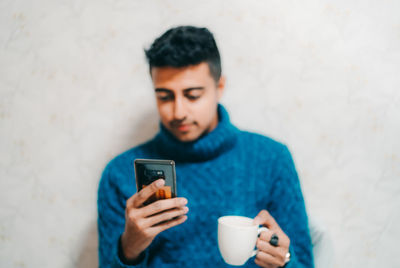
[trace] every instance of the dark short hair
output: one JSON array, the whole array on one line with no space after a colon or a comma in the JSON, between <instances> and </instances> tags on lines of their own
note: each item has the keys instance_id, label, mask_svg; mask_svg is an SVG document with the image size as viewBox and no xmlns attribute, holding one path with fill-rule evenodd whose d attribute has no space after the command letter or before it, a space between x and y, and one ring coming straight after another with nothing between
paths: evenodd
<instances>
[{"instance_id":1,"label":"dark short hair","mask_svg":"<svg viewBox=\"0 0 400 268\"><path fill-rule=\"evenodd\" d=\"M215 81L219 81L221 74L221 63L219 51L212 33L206 28L201 28L190 26L179 26L168 30L155 40L148 50L145 50L146 57L149 64L150 70L154 67L184 67L199 64L203 62L207 62L209 66L210 72Z\"/></svg>"}]
</instances>

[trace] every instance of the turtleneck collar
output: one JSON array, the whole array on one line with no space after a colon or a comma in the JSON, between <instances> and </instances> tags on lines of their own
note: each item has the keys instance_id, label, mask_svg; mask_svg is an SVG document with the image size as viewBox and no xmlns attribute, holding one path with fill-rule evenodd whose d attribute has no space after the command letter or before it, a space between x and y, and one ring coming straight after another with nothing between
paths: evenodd
<instances>
[{"instance_id":1,"label":"turtleneck collar","mask_svg":"<svg viewBox=\"0 0 400 268\"><path fill-rule=\"evenodd\" d=\"M182 142L177 139L160 123L160 130L155 139L156 145L164 157L179 162L199 162L211 159L229 150L234 146L239 130L231 124L228 113L220 103L218 106L218 114L219 122L215 129L192 142Z\"/></svg>"}]
</instances>

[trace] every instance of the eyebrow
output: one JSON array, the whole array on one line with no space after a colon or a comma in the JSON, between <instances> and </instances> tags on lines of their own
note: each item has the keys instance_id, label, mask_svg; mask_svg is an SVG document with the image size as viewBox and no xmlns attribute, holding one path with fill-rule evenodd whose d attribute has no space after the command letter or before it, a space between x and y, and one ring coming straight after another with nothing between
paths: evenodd
<instances>
[{"instance_id":1,"label":"eyebrow","mask_svg":"<svg viewBox=\"0 0 400 268\"><path fill-rule=\"evenodd\" d=\"M191 88L187 88L182 91L185 93L186 93L193 90L204 90L204 87L189 87ZM163 88L157 88L156 87L155 92L162 92L171 93L172 91L171 89Z\"/></svg>"}]
</instances>

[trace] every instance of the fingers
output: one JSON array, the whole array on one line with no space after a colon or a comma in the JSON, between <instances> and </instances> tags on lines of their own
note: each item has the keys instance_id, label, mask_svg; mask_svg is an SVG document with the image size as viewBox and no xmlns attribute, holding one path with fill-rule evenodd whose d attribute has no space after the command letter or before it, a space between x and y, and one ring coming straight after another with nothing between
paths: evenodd
<instances>
[{"instance_id":1,"label":"fingers","mask_svg":"<svg viewBox=\"0 0 400 268\"><path fill-rule=\"evenodd\" d=\"M171 220L160 224L150 228L150 232L155 236L161 232L178 225L181 224L187 220L187 216L185 215L186 216L181 216L176 219Z\"/></svg>"},{"instance_id":2,"label":"fingers","mask_svg":"<svg viewBox=\"0 0 400 268\"><path fill-rule=\"evenodd\" d=\"M286 257L287 250L282 247L275 247L271 245L267 242L261 239L258 239L256 245L259 250L259 254L261 252L268 254L269 256L274 258L276 263L280 262L284 262ZM267 258L270 259L272 258Z\"/></svg>"},{"instance_id":3,"label":"fingers","mask_svg":"<svg viewBox=\"0 0 400 268\"><path fill-rule=\"evenodd\" d=\"M289 248L290 242L290 241L286 235L282 232L279 232L275 234L277 234L279 239L278 242L278 247L274 247L275 248L283 247L284 248ZM270 230L266 231L263 231L258 238L268 243L269 245L269 240L270 242L272 235L276 232ZM273 247L272 245L271 246Z\"/></svg>"},{"instance_id":4,"label":"fingers","mask_svg":"<svg viewBox=\"0 0 400 268\"><path fill-rule=\"evenodd\" d=\"M155 193L162 187L164 186L165 182L163 179L158 179L134 195L130 198L129 198L127 202L127 206L132 206L137 208L143 205L144 202Z\"/></svg>"},{"instance_id":5,"label":"fingers","mask_svg":"<svg viewBox=\"0 0 400 268\"><path fill-rule=\"evenodd\" d=\"M184 206L188 203L186 198L173 198L171 199L166 199L157 201L145 207L141 208L141 215L144 217L148 217L159 213L165 211L176 208L179 208Z\"/></svg>"},{"instance_id":6,"label":"fingers","mask_svg":"<svg viewBox=\"0 0 400 268\"><path fill-rule=\"evenodd\" d=\"M264 210L263 210L259 212L259 213L254 219L254 224L259 225L263 225L267 227L272 230L278 229L276 228L279 227L274 218L270 215L268 211Z\"/></svg>"},{"instance_id":7,"label":"fingers","mask_svg":"<svg viewBox=\"0 0 400 268\"><path fill-rule=\"evenodd\" d=\"M262 267L271 267L284 266L285 263L280 262L280 261L271 255L265 252L259 251L256 256L255 261L256 264Z\"/></svg>"},{"instance_id":8,"label":"fingers","mask_svg":"<svg viewBox=\"0 0 400 268\"><path fill-rule=\"evenodd\" d=\"M261 232L256 245L259 251L258 252L255 261L256 264L263 267L271 267L284 266L286 259L286 254L289 250L290 240L287 236L282 230L271 215L265 210L263 210L254 218L254 223L259 225L261 224L267 226L269 230L263 231ZM271 238L274 234L278 236L278 243L276 247L270 244Z\"/></svg>"},{"instance_id":9,"label":"fingers","mask_svg":"<svg viewBox=\"0 0 400 268\"><path fill-rule=\"evenodd\" d=\"M145 219L144 221L146 226L151 227L163 222L165 222L174 218L185 215L189 210L188 207L180 207L182 208L178 208L167 211L153 216Z\"/></svg>"}]
</instances>

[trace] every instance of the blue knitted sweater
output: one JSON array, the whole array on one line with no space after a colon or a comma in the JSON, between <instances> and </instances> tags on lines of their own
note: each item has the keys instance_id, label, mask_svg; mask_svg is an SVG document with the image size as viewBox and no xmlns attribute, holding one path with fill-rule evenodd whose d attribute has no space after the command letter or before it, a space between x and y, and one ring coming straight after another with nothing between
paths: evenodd
<instances>
[{"instance_id":1,"label":"blue knitted sweater","mask_svg":"<svg viewBox=\"0 0 400 268\"><path fill-rule=\"evenodd\" d=\"M229 267L223 260L219 253L217 239L217 218L226 215L240 215L254 218L263 209L267 209L291 240L291 261L284 267L313 267L312 246L308 226L306 211L300 185L293 161L287 147L262 135L241 131L231 124L226 111L220 104L218 108L219 123L213 131L191 143L178 142L162 125L159 133L150 141L127 151L113 159L104 170L99 186L98 197L99 267ZM145 252L143 261L135 266L124 265L117 254L119 238L124 229L126 200L136 192L133 161L137 158L172 159L176 162L177 185L178 195L187 198L189 210L187 222L160 233ZM253 257L246 262L245 267L257 267Z\"/></svg>"}]
</instances>

